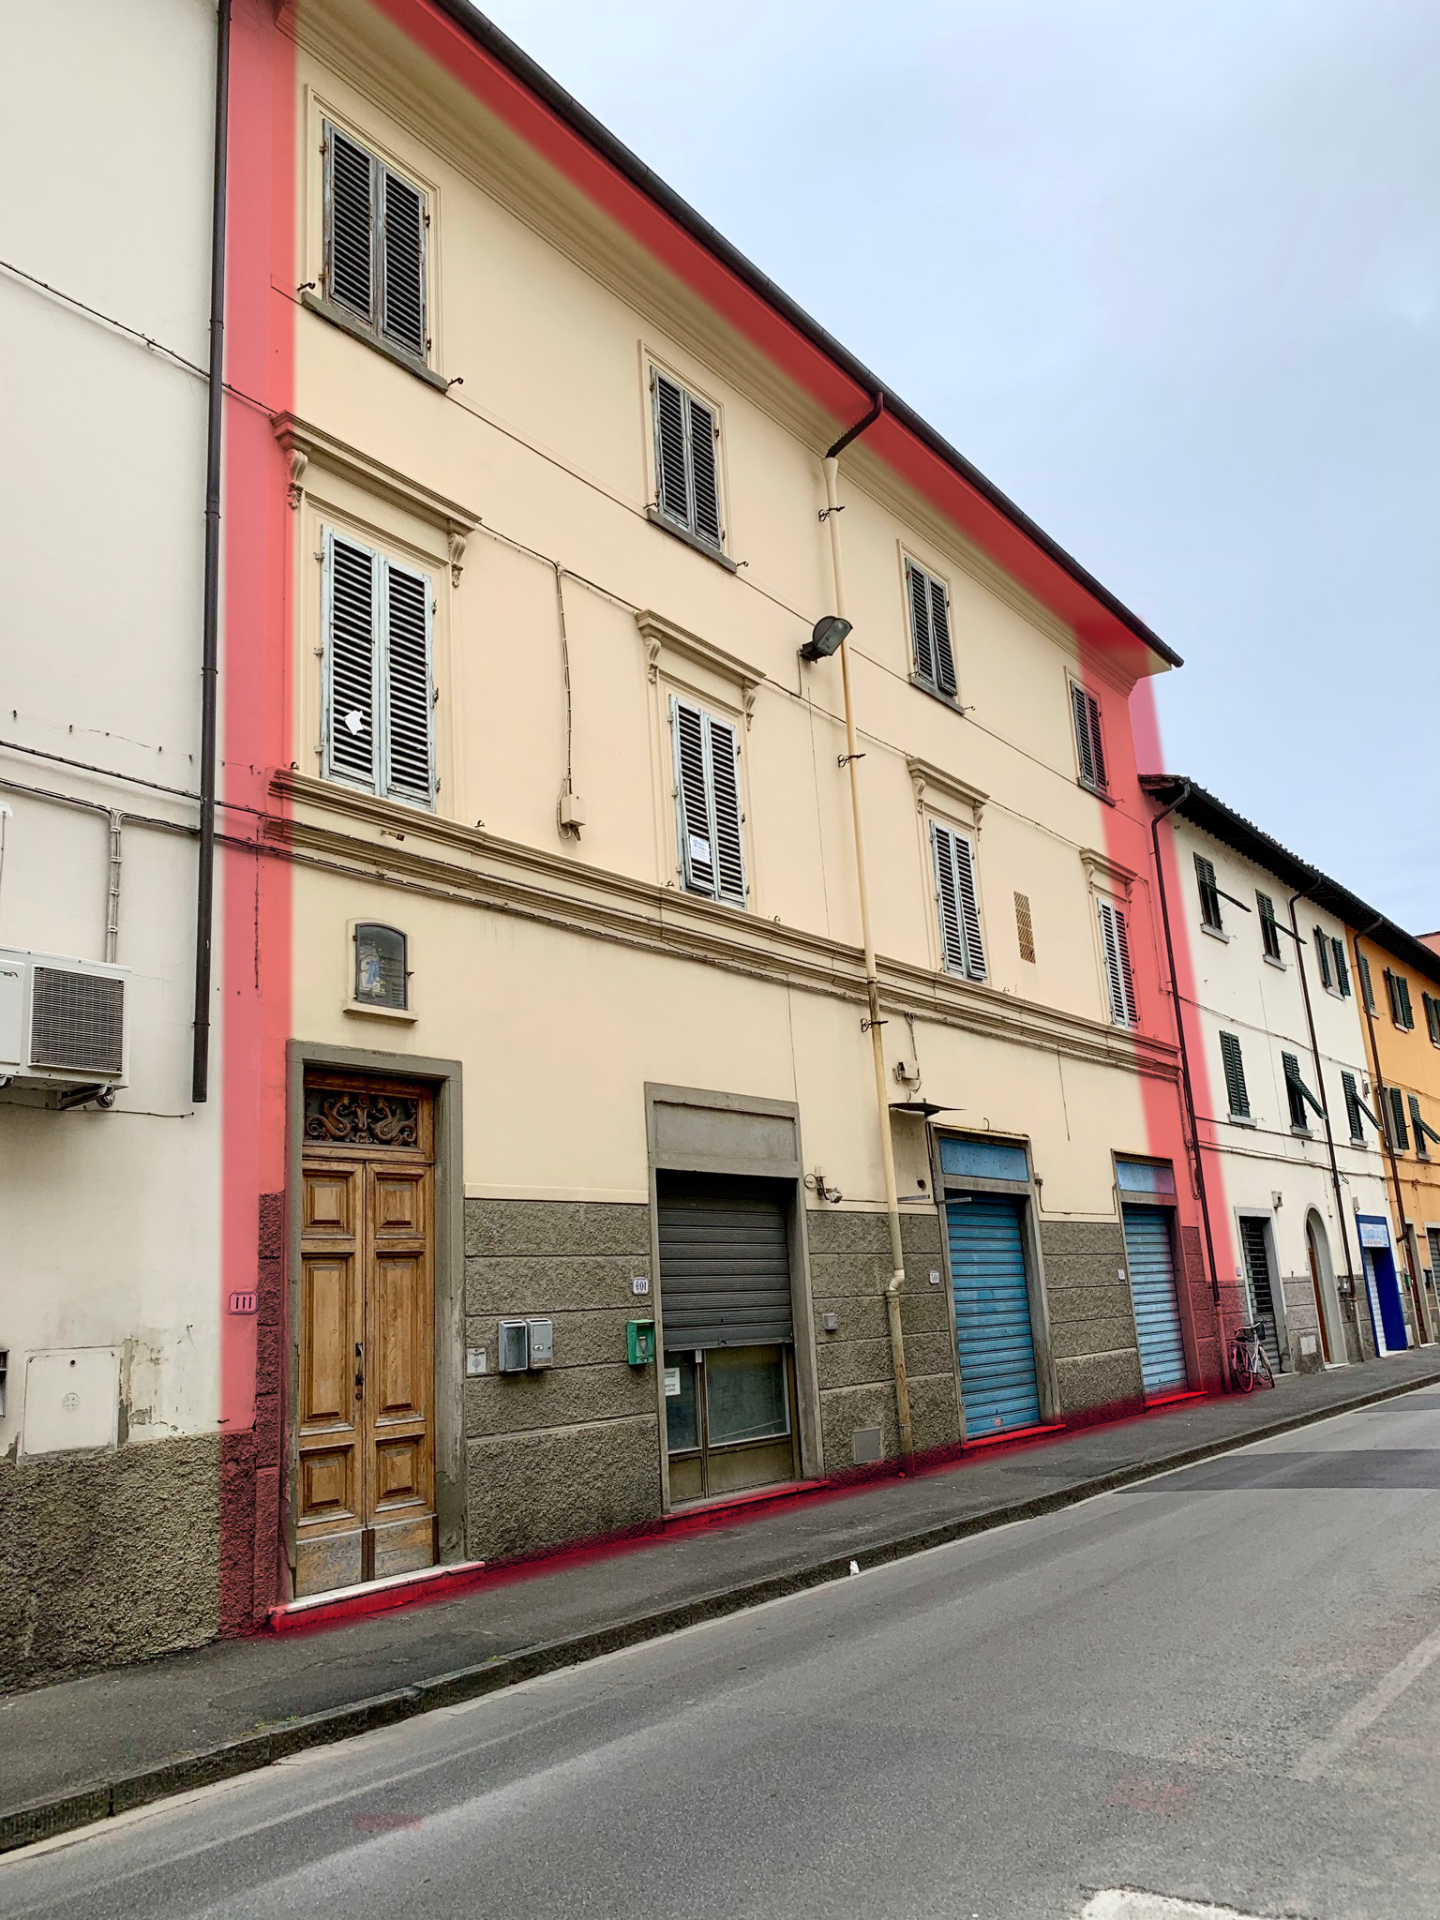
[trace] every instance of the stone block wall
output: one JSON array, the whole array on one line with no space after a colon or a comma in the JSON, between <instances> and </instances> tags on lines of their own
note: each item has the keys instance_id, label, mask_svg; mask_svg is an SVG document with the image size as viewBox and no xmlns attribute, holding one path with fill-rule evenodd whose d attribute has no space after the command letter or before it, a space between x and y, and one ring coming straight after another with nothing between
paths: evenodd
<instances>
[{"instance_id":1,"label":"stone block wall","mask_svg":"<svg viewBox=\"0 0 1440 1920\"><path fill-rule=\"evenodd\" d=\"M832 1473L852 1468L855 1430L880 1427L884 1457L896 1457L899 1447L887 1310L882 1294L890 1276L889 1229L884 1213L815 1209L807 1213L824 1470ZM944 1282L932 1286L930 1272L943 1272L939 1216L932 1205L903 1215L906 1283L901 1302L915 1446L918 1452L956 1444L960 1438L953 1346ZM839 1325L833 1333L825 1329L825 1316L834 1315Z\"/></svg>"},{"instance_id":2,"label":"stone block wall","mask_svg":"<svg viewBox=\"0 0 1440 1920\"><path fill-rule=\"evenodd\" d=\"M1039 1234L1061 1417L1108 1417L1143 1408L1143 1386L1128 1277L1128 1258L1121 1223L1040 1219Z\"/></svg>"},{"instance_id":3,"label":"stone block wall","mask_svg":"<svg viewBox=\"0 0 1440 1920\"><path fill-rule=\"evenodd\" d=\"M651 1275L648 1208L642 1204L468 1200L465 1208L466 1347L486 1349L488 1372L464 1383L468 1495L468 1552L475 1558L500 1559L656 1522L660 1514L660 1452L654 1367L627 1365L627 1321L652 1315L652 1296L634 1296L632 1278ZM554 1322L554 1367L513 1376L497 1373L499 1318L549 1316Z\"/></svg>"}]
</instances>

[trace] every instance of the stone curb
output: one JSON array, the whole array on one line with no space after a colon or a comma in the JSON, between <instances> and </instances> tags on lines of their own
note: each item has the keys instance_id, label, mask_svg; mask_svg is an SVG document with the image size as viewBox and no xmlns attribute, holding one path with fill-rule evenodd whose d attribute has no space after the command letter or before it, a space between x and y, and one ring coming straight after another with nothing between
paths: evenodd
<instances>
[{"instance_id":1,"label":"stone curb","mask_svg":"<svg viewBox=\"0 0 1440 1920\"><path fill-rule=\"evenodd\" d=\"M1433 1375L1367 1391L1338 1403L1268 1420L1250 1429L1084 1479L1026 1500L1014 1501L795 1568L562 1639L536 1645L368 1699L327 1710L41 1803L0 1816L0 1854L97 1823L150 1803L267 1766L304 1749L354 1737L425 1712L481 1697L551 1672L848 1577L853 1558L868 1571L980 1533L1064 1509L1101 1494L1151 1479L1241 1447L1440 1383L1439 1368Z\"/></svg>"}]
</instances>

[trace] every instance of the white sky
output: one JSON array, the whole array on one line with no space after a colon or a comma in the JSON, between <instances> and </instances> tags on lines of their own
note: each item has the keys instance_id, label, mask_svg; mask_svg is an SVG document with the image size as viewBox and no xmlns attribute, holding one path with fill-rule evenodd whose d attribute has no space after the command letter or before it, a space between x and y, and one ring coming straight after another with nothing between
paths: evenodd
<instances>
[{"instance_id":1,"label":"white sky","mask_svg":"<svg viewBox=\"0 0 1440 1920\"><path fill-rule=\"evenodd\" d=\"M489 0L489 15L750 257L914 406L1187 659L1159 690L1167 761L1416 932L1440 927L1440 587L1437 576L1440 422L1440 0L800 0L731 0L723 7L678 7L673 0Z\"/></svg>"}]
</instances>

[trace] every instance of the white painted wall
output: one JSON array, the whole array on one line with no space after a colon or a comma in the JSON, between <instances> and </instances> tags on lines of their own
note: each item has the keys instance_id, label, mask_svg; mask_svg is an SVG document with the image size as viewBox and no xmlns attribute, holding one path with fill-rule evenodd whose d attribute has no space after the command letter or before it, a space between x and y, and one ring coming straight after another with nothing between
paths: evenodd
<instances>
[{"instance_id":1,"label":"white painted wall","mask_svg":"<svg viewBox=\"0 0 1440 1920\"><path fill-rule=\"evenodd\" d=\"M0 883L0 945L90 959L104 958L110 808L160 823L124 822L118 961L131 970L131 1077L111 1111L56 1112L35 1092L0 1089L0 1345L9 1351L10 1396L0 1427L0 1456L22 1444L27 1355L84 1350L83 1372L104 1355L123 1404L118 1431L132 1443L214 1427L218 1307L216 1106L191 1111L189 1077L195 871L194 839L164 828L194 823L194 803L158 788L194 789L198 745L205 382L170 356L120 331L128 326L199 366L206 360L215 11L205 0L55 0L43 7L5 4L1 30L12 80L0 124L0 167L25 189L8 196L4 254L17 267L117 325L0 269L0 443L0 601L6 609L0 730L0 800L10 805ZM38 1418L32 1440L53 1445L65 1429Z\"/></svg>"}]
</instances>

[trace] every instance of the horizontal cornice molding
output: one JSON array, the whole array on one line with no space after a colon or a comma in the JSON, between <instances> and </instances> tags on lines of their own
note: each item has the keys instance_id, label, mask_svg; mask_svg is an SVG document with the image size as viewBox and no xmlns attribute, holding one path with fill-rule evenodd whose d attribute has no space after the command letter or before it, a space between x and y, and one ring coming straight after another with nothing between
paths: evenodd
<instances>
[{"instance_id":1,"label":"horizontal cornice molding","mask_svg":"<svg viewBox=\"0 0 1440 1920\"><path fill-rule=\"evenodd\" d=\"M865 1004L863 953L842 942L763 920L661 885L594 868L408 807L283 770L272 779L272 791L288 810L267 816L263 832L274 850L355 878L419 890L569 931L732 971L775 984ZM887 1007L982 1036L1129 1072L1176 1079L1179 1059L1176 1047L891 958L881 957L881 995ZM385 838L368 840L350 828L376 828ZM299 816L297 807L322 818Z\"/></svg>"}]
</instances>

